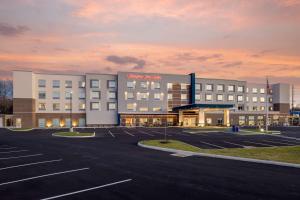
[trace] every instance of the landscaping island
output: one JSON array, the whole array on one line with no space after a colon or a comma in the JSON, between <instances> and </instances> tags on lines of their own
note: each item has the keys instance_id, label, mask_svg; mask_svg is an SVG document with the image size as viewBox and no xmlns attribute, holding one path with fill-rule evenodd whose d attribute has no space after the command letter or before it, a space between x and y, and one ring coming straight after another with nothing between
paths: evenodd
<instances>
[{"instance_id":1,"label":"landscaping island","mask_svg":"<svg viewBox=\"0 0 300 200\"><path fill-rule=\"evenodd\" d=\"M198 147L176 140L169 140L166 142L163 140L147 140L139 142L144 145L171 149L187 151L198 153L203 153L219 155L239 157L273 161L285 162L289 163L300 164L300 146L292 146L270 147L258 147L249 149L239 148L212 149L202 149Z\"/></svg>"},{"instance_id":2,"label":"landscaping island","mask_svg":"<svg viewBox=\"0 0 300 200\"><path fill-rule=\"evenodd\" d=\"M55 132L57 133L53 133L52 136L56 137L60 137L75 138L86 138L95 137L95 133L88 133L72 132Z\"/></svg>"}]
</instances>

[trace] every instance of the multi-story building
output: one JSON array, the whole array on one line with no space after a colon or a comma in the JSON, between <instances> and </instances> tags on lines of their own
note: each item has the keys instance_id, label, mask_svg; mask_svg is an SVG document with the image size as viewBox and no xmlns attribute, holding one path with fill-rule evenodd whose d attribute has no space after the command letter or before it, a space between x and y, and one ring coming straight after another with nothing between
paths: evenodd
<instances>
[{"instance_id":1,"label":"multi-story building","mask_svg":"<svg viewBox=\"0 0 300 200\"><path fill-rule=\"evenodd\" d=\"M13 71L13 78L14 92L13 96L14 112L14 124L18 127L54 127L87 126L109 126L113 125L144 126L177 125L182 126L229 125L234 124L254 126L265 124L266 113L268 108L270 124L287 123L290 103L290 88L288 84L279 83L270 85L267 90L266 84L253 84L245 81L231 80L196 78L194 73L186 75L122 72L115 74L96 74L74 75L49 74L35 73L26 71Z\"/></svg>"}]
</instances>

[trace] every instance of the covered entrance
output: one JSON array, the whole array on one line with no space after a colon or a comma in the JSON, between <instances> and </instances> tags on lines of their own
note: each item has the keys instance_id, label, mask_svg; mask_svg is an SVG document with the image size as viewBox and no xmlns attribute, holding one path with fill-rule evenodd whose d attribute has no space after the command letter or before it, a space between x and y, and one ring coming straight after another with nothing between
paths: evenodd
<instances>
[{"instance_id":1,"label":"covered entrance","mask_svg":"<svg viewBox=\"0 0 300 200\"><path fill-rule=\"evenodd\" d=\"M199 126L203 127L207 125L215 125L226 126L230 126L230 109L234 106L230 104L189 104L191 105L181 106L173 108L173 111L178 111L179 115L179 125L188 127ZM205 113L209 113L210 112L217 112L218 114L215 119L205 117ZM221 113L222 117L219 117Z\"/></svg>"}]
</instances>

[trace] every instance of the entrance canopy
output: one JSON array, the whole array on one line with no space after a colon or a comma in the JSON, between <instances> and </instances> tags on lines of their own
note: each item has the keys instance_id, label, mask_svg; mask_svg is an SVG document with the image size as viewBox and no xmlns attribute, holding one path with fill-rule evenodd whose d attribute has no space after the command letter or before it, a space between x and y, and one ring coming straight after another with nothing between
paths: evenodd
<instances>
[{"instance_id":1,"label":"entrance canopy","mask_svg":"<svg viewBox=\"0 0 300 200\"><path fill-rule=\"evenodd\" d=\"M185 110L192 109L198 109L203 108L203 109L207 108L216 109L227 109L232 108L235 106L232 104L191 104L182 106L175 107L174 106L173 111Z\"/></svg>"}]
</instances>

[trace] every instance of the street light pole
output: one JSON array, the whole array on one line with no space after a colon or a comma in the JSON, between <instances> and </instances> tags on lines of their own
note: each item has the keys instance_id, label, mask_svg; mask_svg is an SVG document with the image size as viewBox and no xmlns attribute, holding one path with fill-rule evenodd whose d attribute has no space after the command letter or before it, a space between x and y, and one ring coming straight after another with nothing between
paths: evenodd
<instances>
[{"instance_id":1,"label":"street light pole","mask_svg":"<svg viewBox=\"0 0 300 200\"><path fill-rule=\"evenodd\" d=\"M72 118L72 91L70 91L70 132L73 132Z\"/></svg>"}]
</instances>

